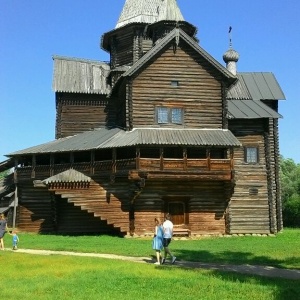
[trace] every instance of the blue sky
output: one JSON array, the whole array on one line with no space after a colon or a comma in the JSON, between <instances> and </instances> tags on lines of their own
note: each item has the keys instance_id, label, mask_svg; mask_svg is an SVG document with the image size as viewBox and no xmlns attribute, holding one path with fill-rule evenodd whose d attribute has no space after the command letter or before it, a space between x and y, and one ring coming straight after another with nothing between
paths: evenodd
<instances>
[{"instance_id":1,"label":"blue sky","mask_svg":"<svg viewBox=\"0 0 300 300\"><path fill-rule=\"evenodd\" d=\"M0 0L0 107L1 111L0 124L1 128L0 153L0 161L6 160L5 154L53 140L55 136L55 98L52 89L53 55L58 55L108 61L110 56L100 48L100 40L103 33L114 29L124 4L126 0L53 0L49 1L33 0ZM177 0L178 4L186 21L190 22L198 28L198 37L203 48L224 65L222 55L228 48L228 27L232 26L233 48L239 52L238 71L244 72L261 71L274 73L287 99L279 102L279 112L285 117L279 121L280 139L280 152L286 158L292 158L296 163L300 163L300 129L297 123L300 118L300 21L300 0L253 0L249 1L233 0Z\"/></svg>"}]
</instances>

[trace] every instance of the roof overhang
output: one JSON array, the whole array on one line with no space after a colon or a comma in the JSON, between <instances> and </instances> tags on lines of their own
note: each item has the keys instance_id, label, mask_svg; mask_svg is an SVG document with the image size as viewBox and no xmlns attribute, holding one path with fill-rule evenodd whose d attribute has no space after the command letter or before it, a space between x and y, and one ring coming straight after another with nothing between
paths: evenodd
<instances>
[{"instance_id":1,"label":"roof overhang","mask_svg":"<svg viewBox=\"0 0 300 300\"><path fill-rule=\"evenodd\" d=\"M275 119L282 118L282 115L281 115L261 101L256 100L228 100L228 119L250 119L269 118L273 118Z\"/></svg>"},{"instance_id":2,"label":"roof overhang","mask_svg":"<svg viewBox=\"0 0 300 300\"><path fill-rule=\"evenodd\" d=\"M92 131L88 131L77 135L55 140L51 142L29 148L12 153L7 155L12 157L17 156L40 154L47 154L65 152L90 151L91 150L118 148L136 146L172 146L176 147L181 146L191 147L195 146L200 147L238 147L242 145L235 136L229 130L217 129L188 129L166 128L136 128L130 131L126 131L119 128L107 129L106 127Z\"/></svg>"}]
</instances>

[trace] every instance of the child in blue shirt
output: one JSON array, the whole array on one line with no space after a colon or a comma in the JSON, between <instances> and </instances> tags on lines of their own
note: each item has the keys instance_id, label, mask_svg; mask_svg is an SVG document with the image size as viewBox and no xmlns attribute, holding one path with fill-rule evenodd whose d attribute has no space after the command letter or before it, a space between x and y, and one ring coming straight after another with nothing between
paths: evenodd
<instances>
[{"instance_id":1,"label":"child in blue shirt","mask_svg":"<svg viewBox=\"0 0 300 300\"><path fill-rule=\"evenodd\" d=\"M19 238L16 231L12 231L11 236L12 234L13 249L13 250L17 250L17 246L19 241Z\"/></svg>"}]
</instances>

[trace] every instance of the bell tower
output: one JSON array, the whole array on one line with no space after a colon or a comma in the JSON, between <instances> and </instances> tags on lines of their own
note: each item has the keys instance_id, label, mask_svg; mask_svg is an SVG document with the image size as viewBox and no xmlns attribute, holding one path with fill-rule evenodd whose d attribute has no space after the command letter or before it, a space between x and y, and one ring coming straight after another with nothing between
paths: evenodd
<instances>
[{"instance_id":1,"label":"bell tower","mask_svg":"<svg viewBox=\"0 0 300 300\"><path fill-rule=\"evenodd\" d=\"M114 30L107 32L102 36L101 47L110 53L110 62L113 81L123 72L129 68L139 59L152 48L156 41L162 38L176 27L180 27L190 35L194 36L196 32L196 28L192 25L184 20L183 16L177 4L177 0L126 0L121 13Z\"/></svg>"}]
</instances>

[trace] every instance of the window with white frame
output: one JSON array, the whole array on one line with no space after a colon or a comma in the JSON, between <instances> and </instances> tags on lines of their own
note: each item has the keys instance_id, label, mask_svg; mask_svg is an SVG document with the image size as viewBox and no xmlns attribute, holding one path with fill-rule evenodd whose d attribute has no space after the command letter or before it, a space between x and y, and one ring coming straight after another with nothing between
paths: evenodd
<instances>
[{"instance_id":1,"label":"window with white frame","mask_svg":"<svg viewBox=\"0 0 300 300\"><path fill-rule=\"evenodd\" d=\"M259 162L258 147L247 146L247 147L243 148L245 149L244 154L244 159L246 163L250 163L254 164Z\"/></svg>"},{"instance_id":2,"label":"window with white frame","mask_svg":"<svg viewBox=\"0 0 300 300\"><path fill-rule=\"evenodd\" d=\"M159 124L183 124L183 110L182 108L174 107L167 107L161 106L156 108L157 122Z\"/></svg>"}]
</instances>

